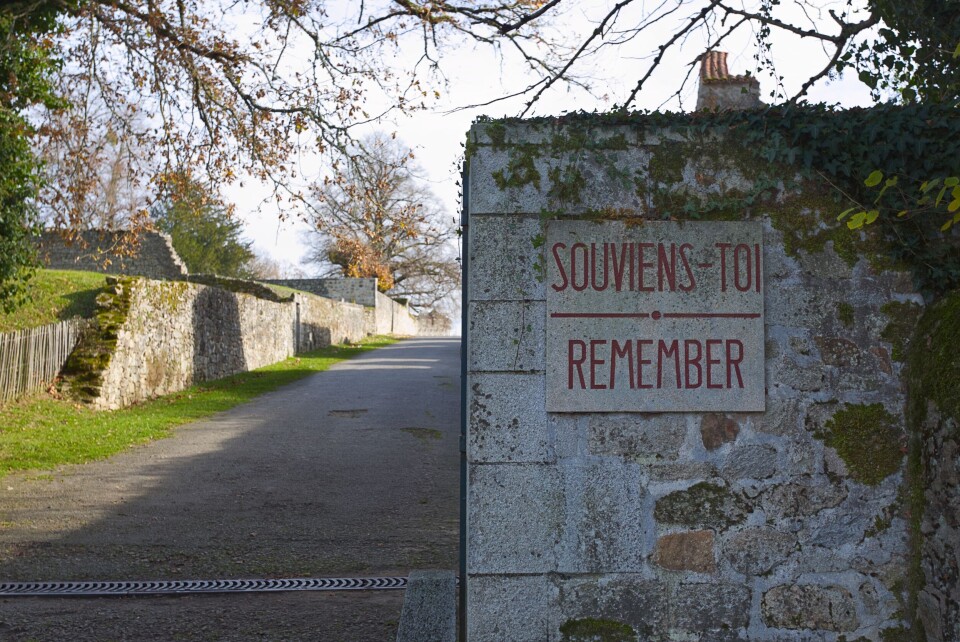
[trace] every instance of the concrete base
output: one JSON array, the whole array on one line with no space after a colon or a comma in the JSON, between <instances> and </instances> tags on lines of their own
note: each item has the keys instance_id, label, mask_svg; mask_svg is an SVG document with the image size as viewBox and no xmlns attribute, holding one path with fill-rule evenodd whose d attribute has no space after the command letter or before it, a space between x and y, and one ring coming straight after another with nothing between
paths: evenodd
<instances>
[{"instance_id":1,"label":"concrete base","mask_svg":"<svg viewBox=\"0 0 960 642\"><path fill-rule=\"evenodd\" d=\"M397 642L455 642L457 621L456 604L456 577L453 571L411 571L406 590L397 638Z\"/></svg>"}]
</instances>

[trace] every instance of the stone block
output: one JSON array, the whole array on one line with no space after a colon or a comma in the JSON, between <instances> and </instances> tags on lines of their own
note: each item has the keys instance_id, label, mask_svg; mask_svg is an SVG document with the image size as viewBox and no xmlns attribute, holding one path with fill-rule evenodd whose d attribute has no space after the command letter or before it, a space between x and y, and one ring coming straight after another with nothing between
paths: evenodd
<instances>
[{"instance_id":1,"label":"stone block","mask_svg":"<svg viewBox=\"0 0 960 642\"><path fill-rule=\"evenodd\" d=\"M469 357L468 368L472 371L504 371L509 372L540 371L544 370L544 338L545 304L541 302L476 302L469 305Z\"/></svg>"},{"instance_id":2,"label":"stone block","mask_svg":"<svg viewBox=\"0 0 960 642\"><path fill-rule=\"evenodd\" d=\"M859 620L852 595L847 589L835 586L803 585L792 584L774 587L763 595L761 603L761 612L764 623L769 627L798 630L823 630L837 632L848 632L856 630L859 626Z\"/></svg>"},{"instance_id":3,"label":"stone block","mask_svg":"<svg viewBox=\"0 0 960 642\"><path fill-rule=\"evenodd\" d=\"M666 587L659 582L639 575L617 574L619 575L562 577L556 580L559 591L561 623L576 620L592 619L623 623L631 627L642 640L656 635L666 626L668 605Z\"/></svg>"},{"instance_id":4,"label":"stone block","mask_svg":"<svg viewBox=\"0 0 960 642\"><path fill-rule=\"evenodd\" d=\"M711 451L716 450L725 444L734 442L738 436L740 428L738 422L726 415L715 413L709 413L702 416L700 429L702 441L705 448Z\"/></svg>"},{"instance_id":5,"label":"stone block","mask_svg":"<svg viewBox=\"0 0 960 642\"><path fill-rule=\"evenodd\" d=\"M723 556L737 572L750 576L764 575L785 561L787 557L797 549L797 539L794 535L766 528L752 528L730 535L723 543Z\"/></svg>"},{"instance_id":6,"label":"stone block","mask_svg":"<svg viewBox=\"0 0 960 642\"><path fill-rule=\"evenodd\" d=\"M555 456L548 430L549 419L544 409L544 380L542 375L514 374L481 374L472 376L468 397L468 449L470 460L474 462L533 462L542 463L555 461Z\"/></svg>"},{"instance_id":7,"label":"stone block","mask_svg":"<svg viewBox=\"0 0 960 642\"><path fill-rule=\"evenodd\" d=\"M567 465L562 468L565 488L567 518L558 563L559 572L620 573L638 572L644 568L645 541L652 530L652 524L645 517L649 509L645 507L646 494L641 486L640 467L634 463L606 461L581 465Z\"/></svg>"},{"instance_id":8,"label":"stone block","mask_svg":"<svg viewBox=\"0 0 960 642\"><path fill-rule=\"evenodd\" d=\"M556 550L563 526L564 502L562 480L556 467L544 465L474 465L469 469L468 510L471 527L468 536L468 572L473 574L522 573L546 573L556 570Z\"/></svg>"},{"instance_id":9,"label":"stone block","mask_svg":"<svg viewBox=\"0 0 960 642\"><path fill-rule=\"evenodd\" d=\"M665 463L658 463L648 467L648 471L650 476L650 480L660 482L686 480L702 480L712 478L716 473L715 467L711 464L707 462L669 462Z\"/></svg>"},{"instance_id":10,"label":"stone block","mask_svg":"<svg viewBox=\"0 0 960 642\"><path fill-rule=\"evenodd\" d=\"M728 480L738 480L749 479L758 480L767 479L775 475L778 470L777 450L773 447L768 445L747 445L732 450L721 469L722 476Z\"/></svg>"},{"instance_id":11,"label":"stone block","mask_svg":"<svg viewBox=\"0 0 960 642\"><path fill-rule=\"evenodd\" d=\"M738 629L747 626L749 619L751 592L747 586L727 583L708 584L704 583L681 583L672 593L670 600L670 628L695 633L704 633L710 631Z\"/></svg>"},{"instance_id":12,"label":"stone block","mask_svg":"<svg viewBox=\"0 0 960 642\"><path fill-rule=\"evenodd\" d=\"M724 487L706 482L700 482L687 489L670 493L655 502L654 516L658 523L666 525L678 525L693 528L711 528L720 532L733 525L744 522L751 508L743 496Z\"/></svg>"},{"instance_id":13,"label":"stone block","mask_svg":"<svg viewBox=\"0 0 960 642\"><path fill-rule=\"evenodd\" d=\"M542 249L535 246L544 233L541 221L535 217L493 217L471 216L469 238L469 283L468 294L470 302L495 300L508 301L545 300L543 276L538 273L536 266L542 263Z\"/></svg>"},{"instance_id":14,"label":"stone block","mask_svg":"<svg viewBox=\"0 0 960 642\"><path fill-rule=\"evenodd\" d=\"M714 532L709 530L675 533L662 536L658 539L654 555L654 562L663 568L675 571L689 571L701 573L712 573L716 571L716 561L714 553Z\"/></svg>"},{"instance_id":15,"label":"stone block","mask_svg":"<svg viewBox=\"0 0 960 642\"><path fill-rule=\"evenodd\" d=\"M801 415L800 400L796 398L781 398L768 396L766 402L766 412L761 415L754 415L753 425L757 431L777 436L786 436L804 434L800 421Z\"/></svg>"},{"instance_id":16,"label":"stone block","mask_svg":"<svg viewBox=\"0 0 960 642\"><path fill-rule=\"evenodd\" d=\"M643 415L639 414L622 415L617 414L595 414L590 417L589 426L589 450L591 454L617 456L640 462L649 462L667 460L676 460L683 445L686 433L686 423L682 415L670 414Z\"/></svg>"},{"instance_id":17,"label":"stone block","mask_svg":"<svg viewBox=\"0 0 960 642\"><path fill-rule=\"evenodd\" d=\"M427 640L438 642L456 642L457 632L456 576L453 571L412 571L408 580L397 636L397 642L420 642Z\"/></svg>"},{"instance_id":18,"label":"stone block","mask_svg":"<svg viewBox=\"0 0 960 642\"><path fill-rule=\"evenodd\" d=\"M780 518L787 518L809 516L814 515L824 509L838 506L847 496L847 489L841 484L834 484L823 480L815 481L811 477L801 482L793 482L781 484L773 487L766 491L762 497L762 504L769 517Z\"/></svg>"},{"instance_id":19,"label":"stone block","mask_svg":"<svg viewBox=\"0 0 960 642\"><path fill-rule=\"evenodd\" d=\"M542 642L551 638L551 617L557 607L557 590L545 576L510 577L512 576L468 576L469 585L467 610L468 638L475 641L532 642Z\"/></svg>"}]
</instances>

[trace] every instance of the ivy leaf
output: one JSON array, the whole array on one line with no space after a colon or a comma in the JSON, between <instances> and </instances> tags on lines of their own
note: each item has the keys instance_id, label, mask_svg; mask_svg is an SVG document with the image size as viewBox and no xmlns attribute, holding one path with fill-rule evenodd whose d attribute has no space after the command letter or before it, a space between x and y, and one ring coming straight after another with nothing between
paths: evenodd
<instances>
[{"instance_id":1,"label":"ivy leaf","mask_svg":"<svg viewBox=\"0 0 960 642\"><path fill-rule=\"evenodd\" d=\"M879 170L874 170L867 178L863 183L868 187L874 187L880 183L883 178L883 172Z\"/></svg>"},{"instance_id":2,"label":"ivy leaf","mask_svg":"<svg viewBox=\"0 0 960 642\"><path fill-rule=\"evenodd\" d=\"M953 53L953 59L960 58L960 44L958 44L954 52Z\"/></svg>"},{"instance_id":3,"label":"ivy leaf","mask_svg":"<svg viewBox=\"0 0 960 642\"><path fill-rule=\"evenodd\" d=\"M910 212L907 210L903 210L899 212L898 212L896 216L899 218L901 218L907 215Z\"/></svg>"},{"instance_id":4,"label":"ivy leaf","mask_svg":"<svg viewBox=\"0 0 960 642\"><path fill-rule=\"evenodd\" d=\"M949 212L954 212L960 209L960 198L957 198L950 202L947 208Z\"/></svg>"},{"instance_id":5,"label":"ivy leaf","mask_svg":"<svg viewBox=\"0 0 960 642\"><path fill-rule=\"evenodd\" d=\"M851 207L840 214L837 219L838 222L844 219L849 214L857 209L857 207Z\"/></svg>"},{"instance_id":6,"label":"ivy leaf","mask_svg":"<svg viewBox=\"0 0 960 642\"><path fill-rule=\"evenodd\" d=\"M921 193L926 193L935 187L939 184L940 180L938 177L934 179L929 181L924 181L920 189Z\"/></svg>"},{"instance_id":7,"label":"ivy leaf","mask_svg":"<svg viewBox=\"0 0 960 642\"><path fill-rule=\"evenodd\" d=\"M952 176L944 179L944 186L949 187L955 187L960 185L960 177Z\"/></svg>"},{"instance_id":8,"label":"ivy leaf","mask_svg":"<svg viewBox=\"0 0 960 642\"><path fill-rule=\"evenodd\" d=\"M867 212L865 217L864 224L871 224L876 221L879 215L879 212L876 208Z\"/></svg>"},{"instance_id":9,"label":"ivy leaf","mask_svg":"<svg viewBox=\"0 0 960 642\"><path fill-rule=\"evenodd\" d=\"M941 226L940 230L941 232L945 232L951 227L953 223L953 219L949 219Z\"/></svg>"},{"instance_id":10,"label":"ivy leaf","mask_svg":"<svg viewBox=\"0 0 960 642\"><path fill-rule=\"evenodd\" d=\"M935 207L939 207L940 204L949 186L945 185L944 186L940 191L936 199L935 203Z\"/></svg>"},{"instance_id":11,"label":"ivy leaf","mask_svg":"<svg viewBox=\"0 0 960 642\"><path fill-rule=\"evenodd\" d=\"M847 223L848 228L852 230L862 228L867 215L866 211L860 211L853 215L853 216Z\"/></svg>"}]
</instances>

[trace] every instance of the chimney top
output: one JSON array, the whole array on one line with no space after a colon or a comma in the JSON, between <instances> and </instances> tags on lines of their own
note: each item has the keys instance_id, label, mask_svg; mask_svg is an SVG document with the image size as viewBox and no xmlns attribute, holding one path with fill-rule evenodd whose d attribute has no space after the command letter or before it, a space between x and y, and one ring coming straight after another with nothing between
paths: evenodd
<instances>
[{"instance_id":1,"label":"chimney top","mask_svg":"<svg viewBox=\"0 0 960 642\"><path fill-rule=\"evenodd\" d=\"M727 52L715 51L707 51L702 58L700 74L700 82L696 110L714 109L719 110L738 110L758 108L764 105L759 98L759 81L751 75L731 75L727 66Z\"/></svg>"}]
</instances>

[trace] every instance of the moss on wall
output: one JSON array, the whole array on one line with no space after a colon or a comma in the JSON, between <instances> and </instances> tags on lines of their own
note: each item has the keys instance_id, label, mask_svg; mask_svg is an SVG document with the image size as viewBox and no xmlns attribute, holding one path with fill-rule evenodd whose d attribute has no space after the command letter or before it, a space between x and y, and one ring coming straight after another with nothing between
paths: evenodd
<instances>
[{"instance_id":1,"label":"moss on wall","mask_svg":"<svg viewBox=\"0 0 960 642\"><path fill-rule=\"evenodd\" d=\"M142 280L135 277L107 277L107 291L97 297L98 310L95 316L94 322L82 336L61 370L66 390L71 397L83 402L91 402L99 396L103 374L109 365L117 346L118 335L128 317L133 291Z\"/></svg>"},{"instance_id":2,"label":"moss on wall","mask_svg":"<svg viewBox=\"0 0 960 642\"><path fill-rule=\"evenodd\" d=\"M825 445L834 448L846 465L851 477L864 484L875 486L899 470L903 460L904 435L898 427L898 419L886 410L881 403L865 405L848 405L836 412L814 436L824 441Z\"/></svg>"},{"instance_id":3,"label":"moss on wall","mask_svg":"<svg viewBox=\"0 0 960 642\"><path fill-rule=\"evenodd\" d=\"M589 618L568 620L560 628L563 642L635 642L637 635L633 628L624 623L612 620Z\"/></svg>"}]
</instances>

